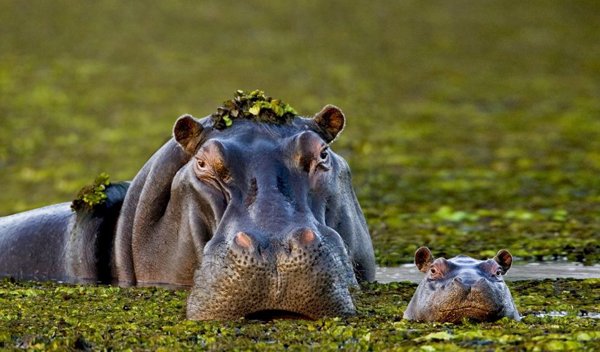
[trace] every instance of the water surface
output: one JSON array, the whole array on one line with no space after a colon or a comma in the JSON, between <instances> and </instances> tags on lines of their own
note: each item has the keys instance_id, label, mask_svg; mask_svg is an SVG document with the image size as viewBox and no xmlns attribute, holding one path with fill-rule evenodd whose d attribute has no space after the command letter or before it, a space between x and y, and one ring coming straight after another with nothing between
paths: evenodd
<instances>
[{"instance_id":1,"label":"water surface","mask_svg":"<svg viewBox=\"0 0 600 352\"><path fill-rule=\"evenodd\" d=\"M585 266L580 263L570 262L547 262L542 263L515 263L505 277L505 281L532 280L537 280L561 278L574 278L579 279L600 278L600 265ZM376 280L381 283L387 283L395 281L409 281L417 283L423 278L423 274L418 271L414 264L406 264L398 267L378 267L376 271Z\"/></svg>"}]
</instances>

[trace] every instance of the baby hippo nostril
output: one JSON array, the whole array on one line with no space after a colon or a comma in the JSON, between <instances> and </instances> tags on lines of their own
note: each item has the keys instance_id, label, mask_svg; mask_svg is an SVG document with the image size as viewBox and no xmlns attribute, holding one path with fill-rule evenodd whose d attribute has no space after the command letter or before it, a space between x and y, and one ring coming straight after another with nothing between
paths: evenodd
<instances>
[{"instance_id":1,"label":"baby hippo nostril","mask_svg":"<svg viewBox=\"0 0 600 352\"><path fill-rule=\"evenodd\" d=\"M460 287L464 287L467 286L463 280L463 279L459 277L455 277L453 280L453 283L458 286Z\"/></svg>"},{"instance_id":2,"label":"baby hippo nostril","mask_svg":"<svg viewBox=\"0 0 600 352\"><path fill-rule=\"evenodd\" d=\"M452 281L454 285L464 291L469 292L471 288L469 284L465 282L462 278L458 277L455 277Z\"/></svg>"},{"instance_id":3,"label":"baby hippo nostril","mask_svg":"<svg viewBox=\"0 0 600 352\"><path fill-rule=\"evenodd\" d=\"M236 244L242 248L246 249L250 249L252 245L252 240L249 235L243 232L238 232L235 236L234 240Z\"/></svg>"}]
</instances>

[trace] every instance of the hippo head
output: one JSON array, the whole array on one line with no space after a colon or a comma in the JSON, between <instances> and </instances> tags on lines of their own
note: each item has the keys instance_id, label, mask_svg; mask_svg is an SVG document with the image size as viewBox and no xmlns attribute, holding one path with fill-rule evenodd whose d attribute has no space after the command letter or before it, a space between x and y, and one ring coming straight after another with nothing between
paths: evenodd
<instances>
[{"instance_id":1,"label":"hippo head","mask_svg":"<svg viewBox=\"0 0 600 352\"><path fill-rule=\"evenodd\" d=\"M421 246L415 253L415 263L418 269L427 275L417 288L404 314L404 319L421 321L460 322L464 319L476 321L494 321L505 316L520 321L520 317L515 307L511 294L502 277L511 268L512 256L507 250L500 250L493 259L485 260L478 260L462 255L450 259L440 258L435 259L429 249Z\"/></svg>"},{"instance_id":2,"label":"hippo head","mask_svg":"<svg viewBox=\"0 0 600 352\"><path fill-rule=\"evenodd\" d=\"M340 109L329 105L312 118L295 117L287 123L277 124L240 119L226 128L215 128L211 118L196 119L188 115L180 117L174 127L174 139L190 157L173 178L170 197L182 205L175 212L181 212L177 225L185 228L190 240L185 242L197 252L192 291L187 302L187 318L197 320L218 320L248 317L270 318L280 316L312 318L353 314L355 310L350 293L360 279L373 279L374 266L372 248L364 218L352 189L349 168L346 162L330 149L330 144L344 128L345 118Z\"/></svg>"}]
</instances>

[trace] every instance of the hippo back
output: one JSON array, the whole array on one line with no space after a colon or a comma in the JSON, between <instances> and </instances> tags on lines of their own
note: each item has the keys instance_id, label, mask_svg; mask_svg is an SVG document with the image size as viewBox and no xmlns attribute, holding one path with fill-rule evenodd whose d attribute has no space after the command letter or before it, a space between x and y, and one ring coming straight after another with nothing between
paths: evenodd
<instances>
[{"instance_id":1,"label":"hippo back","mask_svg":"<svg viewBox=\"0 0 600 352\"><path fill-rule=\"evenodd\" d=\"M33 280L67 280L69 277L65 269L65 246L67 242L71 219L73 214L70 208L70 203L61 203L0 218L0 276L9 276L16 279Z\"/></svg>"},{"instance_id":2,"label":"hippo back","mask_svg":"<svg viewBox=\"0 0 600 352\"><path fill-rule=\"evenodd\" d=\"M70 282L101 282L108 283L112 281L112 246L115 228L120 209L129 183L110 184L106 188L106 200L92 209L74 211L70 203L63 203L32 210L0 218L0 276L26 280L52 280Z\"/></svg>"}]
</instances>

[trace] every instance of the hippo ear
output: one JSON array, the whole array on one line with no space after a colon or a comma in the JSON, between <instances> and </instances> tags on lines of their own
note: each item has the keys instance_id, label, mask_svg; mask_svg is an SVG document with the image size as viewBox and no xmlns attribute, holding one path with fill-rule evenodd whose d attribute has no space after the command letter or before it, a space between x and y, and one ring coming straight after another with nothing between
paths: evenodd
<instances>
[{"instance_id":1,"label":"hippo ear","mask_svg":"<svg viewBox=\"0 0 600 352\"><path fill-rule=\"evenodd\" d=\"M420 271L422 272L426 272L428 270L429 266L434 260L434 258L429 248L425 247L420 247L415 253L415 264Z\"/></svg>"},{"instance_id":2,"label":"hippo ear","mask_svg":"<svg viewBox=\"0 0 600 352\"><path fill-rule=\"evenodd\" d=\"M512 262L512 256L508 250L502 249L497 254L493 259L499 264L502 269L502 274L504 275L510 269Z\"/></svg>"},{"instance_id":3,"label":"hippo ear","mask_svg":"<svg viewBox=\"0 0 600 352\"><path fill-rule=\"evenodd\" d=\"M342 111L337 107L333 105L326 105L322 110L313 117L313 119L318 127L318 131L317 131L326 142L329 143L333 142L335 139L344 128L345 126L345 117Z\"/></svg>"},{"instance_id":4,"label":"hippo ear","mask_svg":"<svg viewBox=\"0 0 600 352\"><path fill-rule=\"evenodd\" d=\"M190 115L183 115L178 118L174 126L173 131L173 135L175 139L186 152L190 154L194 154L201 140L202 134L204 128L199 121Z\"/></svg>"}]
</instances>

